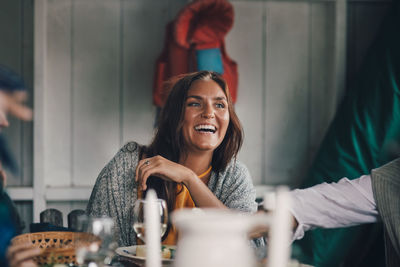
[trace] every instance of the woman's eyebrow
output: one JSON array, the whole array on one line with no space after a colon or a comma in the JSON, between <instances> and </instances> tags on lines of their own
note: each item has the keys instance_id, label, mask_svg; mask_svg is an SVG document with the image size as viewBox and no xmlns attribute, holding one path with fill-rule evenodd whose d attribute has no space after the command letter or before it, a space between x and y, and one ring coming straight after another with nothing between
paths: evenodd
<instances>
[{"instance_id":1,"label":"woman's eyebrow","mask_svg":"<svg viewBox=\"0 0 400 267\"><path fill-rule=\"evenodd\" d=\"M186 99L192 98L199 99L199 100L203 99L203 97L196 95L188 95ZM214 100L223 101L227 101L226 97L220 96L219 97L215 97L213 98Z\"/></svg>"},{"instance_id":2,"label":"woman's eyebrow","mask_svg":"<svg viewBox=\"0 0 400 267\"><path fill-rule=\"evenodd\" d=\"M226 97L217 97L213 99L217 100L222 100L227 101Z\"/></svg>"},{"instance_id":3,"label":"woman's eyebrow","mask_svg":"<svg viewBox=\"0 0 400 267\"><path fill-rule=\"evenodd\" d=\"M189 95L189 97L188 95L186 99L191 98L193 98L201 100L203 98L201 96L195 95Z\"/></svg>"}]
</instances>

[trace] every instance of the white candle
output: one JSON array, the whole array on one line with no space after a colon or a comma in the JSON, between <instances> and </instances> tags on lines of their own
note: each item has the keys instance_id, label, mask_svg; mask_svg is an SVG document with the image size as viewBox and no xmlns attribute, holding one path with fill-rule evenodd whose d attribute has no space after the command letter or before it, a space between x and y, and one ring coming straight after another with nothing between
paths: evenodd
<instances>
[{"instance_id":1,"label":"white candle","mask_svg":"<svg viewBox=\"0 0 400 267\"><path fill-rule=\"evenodd\" d=\"M160 235L161 237L160 220L161 222L159 208L157 205L157 196L155 190L149 190L146 195L146 200L144 213L145 217L145 221L146 259L146 267L161 267L161 252Z\"/></svg>"},{"instance_id":2,"label":"white candle","mask_svg":"<svg viewBox=\"0 0 400 267\"><path fill-rule=\"evenodd\" d=\"M291 216L289 210L291 203L288 187L278 187L276 193L276 207L273 213L272 224L270 230L268 246L268 255L267 266L274 267L286 267L288 263L290 255L290 243L292 231L291 229L292 225L292 221Z\"/></svg>"}]
</instances>

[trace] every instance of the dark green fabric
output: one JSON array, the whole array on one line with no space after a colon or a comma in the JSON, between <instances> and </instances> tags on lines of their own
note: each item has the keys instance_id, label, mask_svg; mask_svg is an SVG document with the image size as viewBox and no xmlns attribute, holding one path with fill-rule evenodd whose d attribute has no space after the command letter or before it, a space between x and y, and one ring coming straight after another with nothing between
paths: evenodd
<instances>
[{"instance_id":1,"label":"dark green fabric","mask_svg":"<svg viewBox=\"0 0 400 267\"><path fill-rule=\"evenodd\" d=\"M357 80L355 84L347 89L347 93L343 100L322 144L303 186L307 187L324 182L334 182L345 176L351 179L370 173L371 169L378 167L397 157L400 137L400 95L399 91L400 79L400 34L399 5L395 4L386 18L378 35L373 45L368 52ZM384 266L384 256L381 225L376 224L342 229L318 229L306 233L305 238L295 243L294 251L298 251L297 257L304 262L317 266Z\"/></svg>"}]
</instances>

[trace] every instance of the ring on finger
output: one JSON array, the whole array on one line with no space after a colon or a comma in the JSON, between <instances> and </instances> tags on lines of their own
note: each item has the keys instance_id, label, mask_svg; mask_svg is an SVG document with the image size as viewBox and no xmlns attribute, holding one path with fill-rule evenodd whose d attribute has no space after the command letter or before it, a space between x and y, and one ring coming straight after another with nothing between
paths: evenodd
<instances>
[{"instance_id":1,"label":"ring on finger","mask_svg":"<svg viewBox=\"0 0 400 267\"><path fill-rule=\"evenodd\" d=\"M151 161L147 160L144 162L144 166L145 164L146 166L150 164L150 162Z\"/></svg>"}]
</instances>

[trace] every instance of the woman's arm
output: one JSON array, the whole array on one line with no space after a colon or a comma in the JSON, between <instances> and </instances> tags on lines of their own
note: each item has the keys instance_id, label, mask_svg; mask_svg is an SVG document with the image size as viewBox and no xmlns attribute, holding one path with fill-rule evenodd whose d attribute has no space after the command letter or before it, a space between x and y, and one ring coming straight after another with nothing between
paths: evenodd
<instances>
[{"instance_id":1,"label":"woman's arm","mask_svg":"<svg viewBox=\"0 0 400 267\"><path fill-rule=\"evenodd\" d=\"M159 155L150 158L146 158L139 161L136 171L136 181L138 181L141 190L147 190L147 181L150 176L155 176L168 181L172 181L183 184L187 187L194 202L199 207L227 208L199 178L192 170L180 164L171 161Z\"/></svg>"},{"instance_id":2,"label":"woman's arm","mask_svg":"<svg viewBox=\"0 0 400 267\"><path fill-rule=\"evenodd\" d=\"M147 186L146 184L147 180L150 176L155 176L168 181L173 181L178 183L182 183L187 187L196 206L201 207L229 208L249 212L255 212L257 207L255 200L255 190L248 170L244 165L237 161L232 161L225 170L220 171L217 178L215 175L210 178L208 186L202 182L192 170L182 165L166 159L161 156L154 156L156 157L147 158L139 161L136 171L136 178L142 190L146 190Z\"/></svg>"},{"instance_id":3,"label":"woman's arm","mask_svg":"<svg viewBox=\"0 0 400 267\"><path fill-rule=\"evenodd\" d=\"M197 175L192 172L193 174L188 175L187 179L183 182L188 189L193 200L197 207L205 207L209 208L213 207L216 208L227 209L227 208L211 191L198 177Z\"/></svg>"},{"instance_id":4,"label":"woman's arm","mask_svg":"<svg viewBox=\"0 0 400 267\"><path fill-rule=\"evenodd\" d=\"M215 180L210 180L209 186L216 195L228 208L245 212L257 212L256 191L253 185L252 179L249 171L245 165L238 161L233 160L224 171L220 172L218 176Z\"/></svg>"}]
</instances>

